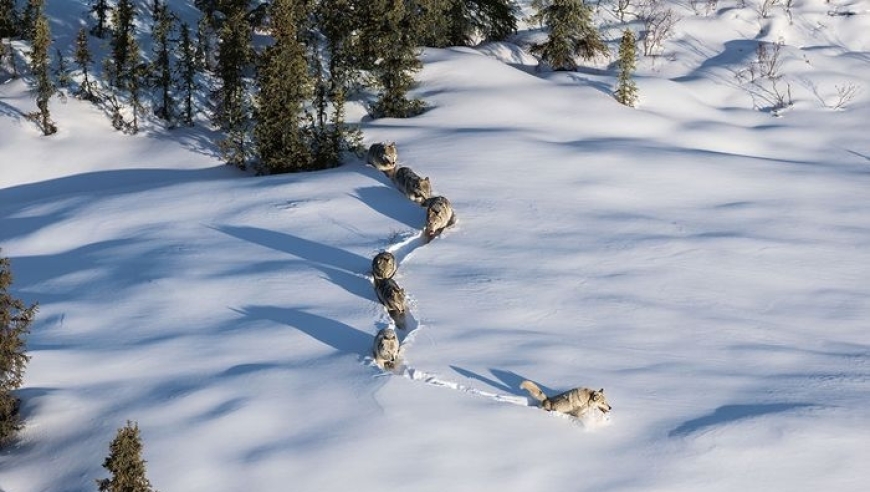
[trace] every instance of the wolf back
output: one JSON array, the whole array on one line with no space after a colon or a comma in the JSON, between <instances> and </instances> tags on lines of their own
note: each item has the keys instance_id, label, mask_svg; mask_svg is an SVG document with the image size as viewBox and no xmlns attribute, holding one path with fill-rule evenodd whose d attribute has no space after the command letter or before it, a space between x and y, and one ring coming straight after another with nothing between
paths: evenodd
<instances>
[{"instance_id":1,"label":"wolf back","mask_svg":"<svg viewBox=\"0 0 870 492\"><path fill-rule=\"evenodd\" d=\"M402 166L398 168L393 175L392 179L398 190L404 194L411 200L422 205L424 201L431 197L431 185L429 177L423 178L414 172L411 168Z\"/></svg>"}]
</instances>

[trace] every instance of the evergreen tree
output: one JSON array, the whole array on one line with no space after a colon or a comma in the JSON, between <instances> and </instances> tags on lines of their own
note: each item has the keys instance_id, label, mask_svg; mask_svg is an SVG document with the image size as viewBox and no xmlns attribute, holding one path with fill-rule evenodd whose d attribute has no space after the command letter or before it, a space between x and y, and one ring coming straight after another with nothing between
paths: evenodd
<instances>
[{"instance_id":1,"label":"evergreen tree","mask_svg":"<svg viewBox=\"0 0 870 492\"><path fill-rule=\"evenodd\" d=\"M304 48L299 39L298 25L305 14L304 3L299 0L275 0L270 7L274 44L266 48L262 54L257 73L258 91L256 99L256 125L254 129L254 139L258 161L258 172L271 174L311 170L315 167L311 147L311 128L306 120L305 105L312 92L312 84L308 74L308 67Z\"/></svg>"},{"instance_id":2,"label":"evergreen tree","mask_svg":"<svg viewBox=\"0 0 870 492\"><path fill-rule=\"evenodd\" d=\"M252 57L251 48L251 29L247 17L248 0L227 0L226 11L227 16L219 32L220 38L217 73L221 83L218 93L217 107L214 116L214 122L226 132L227 137L218 144L227 164L234 165L242 169L246 167L250 152L248 142L251 114L250 103L245 85L245 74L251 64Z\"/></svg>"},{"instance_id":3,"label":"evergreen tree","mask_svg":"<svg viewBox=\"0 0 870 492\"><path fill-rule=\"evenodd\" d=\"M36 14L30 64L31 71L35 79L36 85L35 95L38 111L32 116L46 136L56 133L57 129L52 121L48 104L50 99L57 91L56 87L50 76L50 62L48 53L52 40L48 21L44 14L40 11Z\"/></svg>"},{"instance_id":4,"label":"evergreen tree","mask_svg":"<svg viewBox=\"0 0 870 492\"><path fill-rule=\"evenodd\" d=\"M488 40L502 40L517 31L517 17L518 8L512 0L446 0L445 20L447 24L446 29L446 40L448 45L455 46L472 45L478 36Z\"/></svg>"},{"instance_id":5,"label":"evergreen tree","mask_svg":"<svg viewBox=\"0 0 870 492\"><path fill-rule=\"evenodd\" d=\"M194 59L198 71L212 70L210 53L212 53L212 41L213 29L210 25L206 16L204 16L198 21L196 34L195 53Z\"/></svg>"},{"instance_id":6,"label":"evergreen tree","mask_svg":"<svg viewBox=\"0 0 870 492\"><path fill-rule=\"evenodd\" d=\"M632 77L634 71L636 66L636 43L633 31L629 29L625 29L622 36L618 54L619 58L619 64L618 85L614 95L618 102L624 105L632 107L636 105L638 97L637 92L637 87Z\"/></svg>"},{"instance_id":7,"label":"evergreen tree","mask_svg":"<svg viewBox=\"0 0 870 492\"><path fill-rule=\"evenodd\" d=\"M78 33L75 43L75 47L74 60L78 66L79 70L81 70L83 79L79 89L76 93L77 97L90 101L97 101L98 97L96 93L94 83L90 80L88 67L93 63L93 58L88 45L88 36L85 28L81 28Z\"/></svg>"},{"instance_id":8,"label":"evergreen tree","mask_svg":"<svg viewBox=\"0 0 870 492\"><path fill-rule=\"evenodd\" d=\"M131 0L119 0L113 14L114 27L112 33L110 42L111 48L111 57L114 67L110 74L110 82L116 87L126 90L126 85L132 75L135 63L130 46L134 39L134 29L135 11Z\"/></svg>"},{"instance_id":9,"label":"evergreen tree","mask_svg":"<svg viewBox=\"0 0 870 492\"><path fill-rule=\"evenodd\" d=\"M534 2L539 9L532 18L533 21L541 22L549 28L550 33L547 41L532 46L532 52L539 56L555 70L573 70L577 68L576 56L588 60L607 54L608 50L593 22L591 9L581 0L554 0L547 2Z\"/></svg>"},{"instance_id":10,"label":"evergreen tree","mask_svg":"<svg viewBox=\"0 0 870 492\"><path fill-rule=\"evenodd\" d=\"M344 150L354 150L361 138L360 132L345 123L345 103L355 73L354 60L353 32L357 30L358 18L346 14L354 9L354 0L322 0L315 12L315 22L324 38L324 54L327 63L322 63L316 49L312 51L317 79L314 105L317 110L314 149L314 158L319 168L337 165Z\"/></svg>"},{"instance_id":11,"label":"evergreen tree","mask_svg":"<svg viewBox=\"0 0 870 492\"><path fill-rule=\"evenodd\" d=\"M360 53L363 59L363 67L370 70L379 89L378 100L371 106L371 112L374 117L409 117L421 113L425 107L421 100L409 100L407 94L415 83L413 75L423 66L417 58L417 39L415 35L413 12L407 13L404 0L372 0L364 3L361 12L363 21L359 34Z\"/></svg>"},{"instance_id":12,"label":"evergreen tree","mask_svg":"<svg viewBox=\"0 0 870 492\"><path fill-rule=\"evenodd\" d=\"M96 14L97 22L91 31L97 38L104 38L108 30L107 24L109 15L111 10L109 5L108 0L92 0L90 12Z\"/></svg>"},{"instance_id":13,"label":"evergreen tree","mask_svg":"<svg viewBox=\"0 0 870 492\"><path fill-rule=\"evenodd\" d=\"M195 55L195 47L191 38L190 26L186 23L182 23L180 30L180 39L179 44L180 58L178 62L179 81L180 85L179 90L183 101L182 120L186 126L193 126L194 122L194 98L197 88L196 80L195 78L197 70Z\"/></svg>"},{"instance_id":14,"label":"evergreen tree","mask_svg":"<svg viewBox=\"0 0 870 492\"><path fill-rule=\"evenodd\" d=\"M175 104L171 94L173 83L171 60L172 40L171 34L174 29L175 21L174 15L170 13L166 4L156 0L154 8L155 21L152 35L154 39L154 59L153 66L154 78L161 98L155 113L162 119L168 121L173 120Z\"/></svg>"},{"instance_id":15,"label":"evergreen tree","mask_svg":"<svg viewBox=\"0 0 870 492\"><path fill-rule=\"evenodd\" d=\"M24 39L31 41L34 39L36 26L37 18L43 14L44 0L27 0L21 19L21 34Z\"/></svg>"},{"instance_id":16,"label":"evergreen tree","mask_svg":"<svg viewBox=\"0 0 870 492\"><path fill-rule=\"evenodd\" d=\"M128 421L125 427L118 429L116 436L110 445L110 455L104 460L103 467L111 473L111 478L101 479L96 480L99 492L153 492L152 486L146 476L146 462L142 456L143 447L138 426L136 423Z\"/></svg>"},{"instance_id":17,"label":"evergreen tree","mask_svg":"<svg viewBox=\"0 0 870 492\"><path fill-rule=\"evenodd\" d=\"M127 89L130 95L130 102L132 109L132 119L128 128L130 132L134 134L138 133L140 116L144 111L144 107L142 99L142 90L147 84L147 79L149 71L147 64L142 61L139 45L135 38L131 38L128 47L130 59L129 62L131 66L126 83Z\"/></svg>"},{"instance_id":18,"label":"evergreen tree","mask_svg":"<svg viewBox=\"0 0 870 492\"><path fill-rule=\"evenodd\" d=\"M18 412L19 401L12 392L21 387L26 366L30 358L26 354L26 338L37 311L37 305L26 306L24 302L13 297L9 292L13 279L8 259L0 257L0 444L7 443L22 426Z\"/></svg>"},{"instance_id":19,"label":"evergreen tree","mask_svg":"<svg viewBox=\"0 0 870 492\"><path fill-rule=\"evenodd\" d=\"M72 80L69 71L66 58L58 47L56 49L56 55L57 63L55 71L55 78L59 87L64 88L68 88Z\"/></svg>"},{"instance_id":20,"label":"evergreen tree","mask_svg":"<svg viewBox=\"0 0 870 492\"><path fill-rule=\"evenodd\" d=\"M13 38L19 36L19 25L20 21L18 17L18 13L16 9L16 4L15 0L0 0L0 41L4 38Z\"/></svg>"}]
</instances>

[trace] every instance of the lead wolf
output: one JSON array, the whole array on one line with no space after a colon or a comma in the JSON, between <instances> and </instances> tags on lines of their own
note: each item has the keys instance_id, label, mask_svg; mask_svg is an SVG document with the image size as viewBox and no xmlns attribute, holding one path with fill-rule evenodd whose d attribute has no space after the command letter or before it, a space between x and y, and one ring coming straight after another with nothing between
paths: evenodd
<instances>
[{"instance_id":1,"label":"lead wolf","mask_svg":"<svg viewBox=\"0 0 870 492\"><path fill-rule=\"evenodd\" d=\"M612 408L607 401L604 392L603 388L597 391L586 388L575 388L551 397L547 397L539 387L531 381L526 380L521 383L520 387L529 392L531 396L541 403L541 407L545 410L558 412L570 415L579 418L591 409L596 408L604 413L609 412Z\"/></svg>"},{"instance_id":2,"label":"lead wolf","mask_svg":"<svg viewBox=\"0 0 870 492\"><path fill-rule=\"evenodd\" d=\"M425 201L424 204L427 208L426 224L424 230L424 237L427 243L442 233L444 229L453 225L456 220L455 214L449 201L446 197L440 196L436 196Z\"/></svg>"},{"instance_id":3,"label":"lead wolf","mask_svg":"<svg viewBox=\"0 0 870 492\"><path fill-rule=\"evenodd\" d=\"M394 369L398 363L399 347L399 341L395 330L391 327L387 327L380 330L376 335L373 350L373 356L376 363L379 367L389 369Z\"/></svg>"},{"instance_id":4,"label":"lead wolf","mask_svg":"<svg viewBox=\"0 0 870 492\"><path fill-rule=\"evenodd\" d=\"M392 176L391 178L397 188L411 200L422 205L425 201L431 197L431 185L429 177L423 178L418 175L410 167L399 167Z\"/></svg>"},{"instance_id":5,"label":"lead wolf","mask_svg":"<svg viewBox=\"0 0 870 492\"><path fill-rule=\"evenodd\" d=\"M406 306L405 291L397 285L394 279L389 278L381 280L375 280L375 290L378 298L385 307L391 317L399 328L404 328L406 320Z\"/></svg>"},{"instance_id":6,"label":"lead wolf","mask_svg":"<svg viewBox=\"0 0 870 492\"><path fill-rule=\"evenodd\" d=\"M394 172L397 164L398 158L397 148L395 142L380 142L372 144L369 148L367 156L367 162L380 171L387 173Z\"/></svg>"}]
</instances>

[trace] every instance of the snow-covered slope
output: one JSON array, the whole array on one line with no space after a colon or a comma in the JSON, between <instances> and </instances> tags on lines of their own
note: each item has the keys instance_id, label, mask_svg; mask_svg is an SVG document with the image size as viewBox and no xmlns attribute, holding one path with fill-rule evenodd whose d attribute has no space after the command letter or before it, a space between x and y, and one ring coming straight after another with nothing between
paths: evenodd
<instances>
[{"instance_id":1,"label":"snow-covered slope","mask_svg":"<svg viewBox=\"0 0 870 492\"><path fill-rule=\"evenodd\" d=\"M515 44L425 51L418 92L433 108L415 119L364 121L365 141L396 140L402 164L411 166L454 204L459 223L428 245L418 239L426 213L397 192L384 175L358 162L314 174L251 177L220 164L208 130L150 130L135 136L117 134L100 112L75 99L52 107L61 132L46 139L20 115L34 108L21 81L0 85L0 246L12 262L15 294L41 306L29 343L31 357L22 396L27 424L20 442L0 454L0 489L7 492L93 491L114 432L129 419L141 426L150 480L159 491L532 490L688 491L865 490L870 436L870 248L870 145L865 137L870 102L870 17L866 3L794 2L792 25L780 10L760 21L753 5L724 4L711 16L684 15L662 58L639 63L640 107L624 108L612 99L612 66L567 73L538 72ZM373 255L388 247L401 259L397 281L409 293L411 318L403 345L406 368L397 374L380 372L368 357L375 332L390 323L366 276ZM781 40L795 105L775 118L735 75L753 59L758 40ZM536 380L549 394L576 386L605 388L614 412L580 422L534 409L518 385L524 379ZM858 83L863 90L840 111L828 108L834 84ZM854 9L853 16L826 15L833 8Z\"/></svg>"}]
</instances>

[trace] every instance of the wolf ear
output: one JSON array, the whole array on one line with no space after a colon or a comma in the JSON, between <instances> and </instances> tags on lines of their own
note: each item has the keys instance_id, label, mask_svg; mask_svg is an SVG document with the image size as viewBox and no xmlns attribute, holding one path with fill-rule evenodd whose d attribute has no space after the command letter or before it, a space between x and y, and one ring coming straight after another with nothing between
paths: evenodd
<instances>
[{"instance_id":1,"label":"wolf ear","mask_svg":"<svg viewBox=\"0 0 870 492\"><path fill-rule=\"evenodd\" d=\"M599 391L599 393L603 393L604 392L604 388L601 388Z\"/></svg>"}]
</instances>

